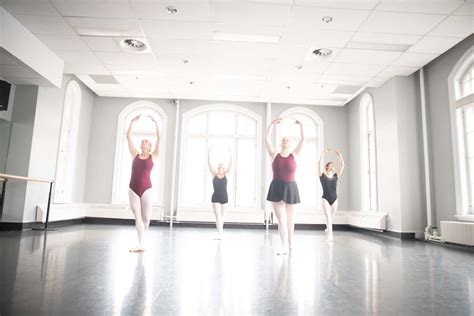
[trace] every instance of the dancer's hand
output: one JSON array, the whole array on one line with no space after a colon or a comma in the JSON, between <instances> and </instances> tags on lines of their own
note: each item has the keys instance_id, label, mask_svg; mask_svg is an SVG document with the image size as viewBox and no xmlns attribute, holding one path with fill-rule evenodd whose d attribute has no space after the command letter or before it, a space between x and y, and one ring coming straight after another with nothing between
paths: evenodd
<instances>
[{"instance_id":1,"label":"dancer's hand","mask_svg":"<svg viewBox=\"0 0 474 316\"><path fill-rule=\"evenodd\" d=\"M275 125L281 123L282 119L283 118L278 118L274 120L270 123L273 125Z\"/></svg>"},{"instance_id":2,"label":"dancer's hand","mask_svg":"<svg viewBox=\"0 0 474 316\"><path fill-rule=\"evenodd\" d=\"M332 150L328 148L326 148L324 152L325 153L329 152Z\"/></svg>"},{"instance_id":3,"label":"dancer's hand","mask_svg":"<svg viewBox=\"0 0 474 316\"><path fill-rule=\"evenodd\" d=\"M295 119L295 122L293 123L300 125L302 125L301 121Z\"/></svg>"},{"instance_id":4,"label":"dancer's hand","mask_svg":"<svg viewBox=\"0 0 474 316\"><path fill-rule=\"evenodd\" d=\"M139 119L141 115L138 115L132 119L132 122L135 122Z\"/></svg>"},{"instance_id":5,"label":"dancer's hand","mask_svg":"<svg viewBox=\"0 0 474 316\"><path fill-rule=\"evenodd\" d=\"M335 153L339 156L341 156L342 155L340 151L339 150L335 150Z\"/></svg>"}]
</instances>

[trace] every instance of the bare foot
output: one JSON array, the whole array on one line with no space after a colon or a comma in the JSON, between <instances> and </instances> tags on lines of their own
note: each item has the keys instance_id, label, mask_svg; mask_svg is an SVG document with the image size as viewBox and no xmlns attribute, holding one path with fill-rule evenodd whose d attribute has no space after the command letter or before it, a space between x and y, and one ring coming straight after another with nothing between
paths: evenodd
<instances>
[{"instance_id":1,"label":"bare foot","mask_svg":"<svg viewBox=\"0 0 474 316\"><path fill-rule=\"evenodd\" d=\"M326 241L329 242L333 242L334 240L332 232L331 234L328 234Z\"/></svg>"},{"instance_id":2,"label":"bare foot","mask_svg":"<svg viewBox=\"0 0 474 316\"><path fill-rule=\"evenodd\" d=\"M143 252L146 250L142 247L135 247L137 248L133 248L129 250L129 252L138 253Z\"/></svg>"}]
</instances>

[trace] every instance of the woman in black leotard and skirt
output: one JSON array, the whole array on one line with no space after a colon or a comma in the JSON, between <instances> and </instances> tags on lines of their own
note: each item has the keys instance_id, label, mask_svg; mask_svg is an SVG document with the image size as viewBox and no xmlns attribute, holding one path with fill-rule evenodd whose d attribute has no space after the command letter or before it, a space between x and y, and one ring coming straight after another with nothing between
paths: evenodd
<instances>
[{"instance_id":1,"label":"woman in black leotard and skirt","mask_svg":"<svg viewBox=\"0 0 474 316\"><path fill-rule=\"evenodd\" d=\"M208 163L209 169L213 177L213 187L214 191L211 199L212 205L216 220L216 226L218 234L214 239L220 240L223 236L224 216L225 206L228 202L227 185L227 180L226 176L230 173L232 161L232 158L229 149L229 166L225 167L224 163L219 163L216 170L212 165L210 155L211 149L209 149L208 156Z\"/></svg>"},{"instance_id":2,"label":"woman in black leotard and skirt","mask_svg":"<svg viewBox=\"0 0 474 316\"><path fill-rule=\"evenodd\" d=\"M335 149L335 152L338 156L340 160L340 165L339 170L335 173L335 166L333 162L327 162L323 168L325 154L331 150L327 148L322 154L319 163L320 180L322 187L323 191L323 195L321 200L322 204L322 208L325 216L327 224L327 228L325 231L327 235L327 242L333 242L333 227L332 227L334 216L337 210L338 205L337 194L337 183L344 170L345 165L340 151Z\"/></svg>"}]
</instances>

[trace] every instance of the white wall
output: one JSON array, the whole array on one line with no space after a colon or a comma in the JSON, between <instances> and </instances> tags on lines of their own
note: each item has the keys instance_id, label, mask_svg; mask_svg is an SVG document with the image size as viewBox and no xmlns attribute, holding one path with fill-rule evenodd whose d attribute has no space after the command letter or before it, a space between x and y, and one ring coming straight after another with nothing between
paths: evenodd
<instances>
[{"instance_id":1,"label":"white wall","mask_svg":"<svg viewBox=\"0 0 474 316\"><path fill-rule=\"evenodd\" d=\"M7 160L7 173L42 179L54 179L56 174L56 167L63 106L67 83L74 77L65 75L62 88L23 86L18 86L13 109L12 124L12 132L9 152ZM30 182L26 185L22 182L10 181L7 187L5 212L2 220L6 222L34 222L36 217L36 206L47 202L49 185ZM78 148L76 159L75 175L73 193L74 202L83 202L84 189L90 125L90 120L93 96L89 89L81 84L82 101L81 112L79 119ZM23 131L20 136L19 131L20 127Z\"/></svg>"}]
</instances>

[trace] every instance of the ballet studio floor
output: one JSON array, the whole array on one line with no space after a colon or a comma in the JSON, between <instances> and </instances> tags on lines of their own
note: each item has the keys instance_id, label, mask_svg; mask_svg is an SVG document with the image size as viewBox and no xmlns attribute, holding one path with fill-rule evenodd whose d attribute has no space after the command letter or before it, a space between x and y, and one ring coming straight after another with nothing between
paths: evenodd
<instances>
[{"instance_id":1,"label":"ballet studio floor","mask_svg":"<svg viewBox=\"0 0 474 316\"><path fill-rule=\"evenodd\" d=\"M133 246L136 238L134 226L123 226L83 224L66 227L46 233L36 231L0 232L0 315L46 314L67 315L360 315L474 315L474 253L415 241L405 241L347 231L336 231L334 245L325 243L323 231L296 230L296 246L290 256L277 256L278 236L276 230L250 229L226 229L224 241L213 241L214 230L209 228L151 227L149 238L149 251L143 254L128 253L128 248Z\"/></svg>"}]
</instances>

